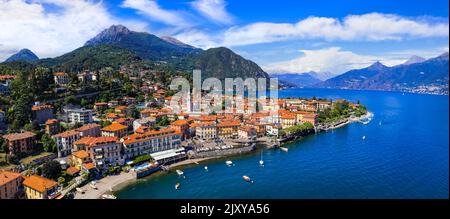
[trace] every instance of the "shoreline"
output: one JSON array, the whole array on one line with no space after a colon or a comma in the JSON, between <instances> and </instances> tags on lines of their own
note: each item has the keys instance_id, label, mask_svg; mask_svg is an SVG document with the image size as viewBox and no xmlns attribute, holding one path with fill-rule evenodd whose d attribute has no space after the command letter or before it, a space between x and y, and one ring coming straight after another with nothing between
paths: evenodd
<instances>
[{"instance_id":1,"label":"shoreline","mask_svg":"<svg viewBox=\"0 0 450 219\"><path fill-rule=\"evenodd\" d=\"M131 184L136 182L137 180L132 173L123 173L123 172L118 175L108 176L97 181L96 185L98 189L96 190L92 188L88 184L82 187L85 191L85 194L79 194L77 191L74 199L100 199L103 194L112 194L122 189ZM212 156L214 157L209 157L189 159L176 163L168 165L169 169L177 167L184 167L195 164L195 165L199 165L203 162L210 160L213 160L223 158L228 156ZM327 131L331 129L336 129L357 121L364 119L373 117L374 114L368 111L367 113L359 117L349 118L344 122L326 129L320 130L321 131ZM289 142L286 142L281 144L282 145ZM227 155L230 156L235 156L233 155Z\"/></svg>"}]
</instances>

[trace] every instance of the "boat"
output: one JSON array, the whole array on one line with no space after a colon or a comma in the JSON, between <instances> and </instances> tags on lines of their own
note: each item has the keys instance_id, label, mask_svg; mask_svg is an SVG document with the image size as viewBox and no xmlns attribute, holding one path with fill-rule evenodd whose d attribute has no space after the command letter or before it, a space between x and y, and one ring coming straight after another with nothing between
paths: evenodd
<instances>
[{"instance_id":1,"label":"boat","mask_svg":"<svg viewBox=\"0 0 450 219\"><path fill-rule=\"evenodd\" d=\"M381 120L379 123L379 126L383 125L382 124Z\"/></svg>"},{"instance_id":2,"label":"boat","mask_svg":"<svg viewBox=\"0 0 450 219\"><path fill-rule=\"evenodd\" d=\"M104 199L117 199L117 197L111 194L103 194L101 197Z\"/></svg>"},{"instance_id":3,"label":"boat","mask_svg":"<svg viewBox=\"0 0 450 219\"><path fill-rule=\"evenodd\" d=\"M225 165L232 166L233 164L233 162L229 160L228 159L225 163L227 164Z\"/></svg>"},{"instance_id":4,"label":"boat","mask_svg":"<svg viewBox=\"0 0 450 219\"><path fill-rule=\"evenodd\" d=\"M185 173L182 171L177 169L176 171L179 176L183 175Z\"/></svg>"},{"instance_id":5,"label":"boat","mask_svg":"<svg viewBox=\"0 0 450 219\"><path fill-rule=\"evenodd\" d=\"M288 152L288 148L284 147L280 147L281 150L285 152Z\"/></svg>"},{"instance_id":6,"label":"boat","mask_svg":"<svg viewBox=\"0 0 450 219\"><path fill-rule=\"evenodd\" d=\"M204 167L205 171L208 171L208 167L206 166Z\"/></svg>"},{"instance_id":7,"label":"boat","mask_svg":"<svg viewBox=\"0 0 450 219\"><path fill-rule=\"evenodd\" d=\"M264 166L263 155L263 151L261 151L261 158L259 162L260 166Z\"/></svg>"},{"instance_id":8,"label":"boat","mask_svg":"<svg viewBox=\"0 0 450 219\"><path fill-rule=\"evenodd\" d=\"M179 189L180 185L180 183L176 183L175 185L175 189Z\"/></svg>"},{"instance_id":9,"label":"boat","mask_svg":"<svg viewBox=\"0 0 450 219\"><path fill-rule=\"evenodd\" d=\"M250 178L251 177L249 177L245 175L242 177L246 182L254 183L253 182Z\"/></svg>"},{"instance_id":10,"label":"boat","mask_svg":"<svg viewBox=\"0 0 450 219\"><path fill-rule=\"evenodd\" d=\"M81 193L84 194L84 190L81 188L77 187L76 190L76 191Z\"/></svg>"},{"instance_id":11,"label":"boat","mask_svg":"<svg viewBox=\"0 0 450 219\"><path fill-rule=\"evenodd\" d=\"M366 138L366 136L363 136L362 139L365 140Z\"/></svg>"}]
</instances>

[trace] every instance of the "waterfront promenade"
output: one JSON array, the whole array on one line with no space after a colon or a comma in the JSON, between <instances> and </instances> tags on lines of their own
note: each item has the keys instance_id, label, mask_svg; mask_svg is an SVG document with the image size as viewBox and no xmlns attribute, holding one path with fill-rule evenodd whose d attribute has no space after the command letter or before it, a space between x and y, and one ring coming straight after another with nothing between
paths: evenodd
<instances>
[{"instance_id":1,"label":"waterfront promenade","mask_svg":"<svg viewBox=\"0 0 450 219\"><path fill-rule=\"evenodd\" d=\"M83 194L77 191L75 195L74 199L99 199L103 194L112 192L114 190L119 188L119 187L127 185L127 184L136 180L135 176L131 173L127 173L123 172L117 175L109 176L108 176L97 181L95 185L97 189L92 188L89 184L84 185L86 186L80 187L85 191L84 194Z\"/></svg>"}]
</instances>

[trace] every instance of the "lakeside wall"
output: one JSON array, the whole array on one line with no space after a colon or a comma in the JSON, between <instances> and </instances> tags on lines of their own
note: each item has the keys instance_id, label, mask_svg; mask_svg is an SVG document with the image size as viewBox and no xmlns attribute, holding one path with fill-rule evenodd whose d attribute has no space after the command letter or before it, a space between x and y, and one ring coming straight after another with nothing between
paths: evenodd
<instances>
[{"instance_id":1,"label":"lakeside wall","mask_svg":"<svg viewBox=\"0 0 450 219\"><path fill-rule=\"evenodd\" d=\"M198 158L217 157L226 156L239 154L251 152L251 151L255 150L256 146L256 144L250 144L252 145L242 147L226 149L224 150L216 150L210 151L196 152L190 157L193 158Z\"/></svg>"}]
</instances>

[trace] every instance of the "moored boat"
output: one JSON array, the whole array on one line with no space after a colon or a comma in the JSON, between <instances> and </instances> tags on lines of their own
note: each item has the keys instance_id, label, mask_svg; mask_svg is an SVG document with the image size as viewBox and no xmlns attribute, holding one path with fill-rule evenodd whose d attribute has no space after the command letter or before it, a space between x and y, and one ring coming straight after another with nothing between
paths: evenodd
<instances>
[{"instance_id":1,"label":"moored boat","mask_svg":"<svg viewBox=\"0 0 450 219\"><path fill-rule=\"evenodd\" d=\"M176 171L179 176L183 175L185 173L182 171L177 169Z\"/></svg>"},{"instance_id":2,"label":"moored boat","mask_svg":"<svg viewBox=\"0 0 450 219\"><path fill-rule=\"evenodd\" d=\"M224 163L227 163L225 164L229 166L233 165L233 162L229 160L228 160Z\"/></svg>"},{"instance_id":3,"label":"moored boat","mask_svg":"<svg viewBox=\"0 0 450 219\"><path fill-rule=\"evenodd\" d=\"M247 182L253 183L253 182L250 177L246 176L245 174L242 178Z\"/></svg>"},{"instance_id":4,"label":"moored boat","mask_svg":"<svg viewBox=\"0 0 450 219\"><path fill-rule=\"evenodd\" d=\"M104 199L117 199L117 197L111 194L103 194L101 197Z\"/></svg>"},{"instance_id":5,"label":"moored boat","mask_svg":"<svg viewBox=\"0 0 450 219\"><path fill-rule=\"evenodd\" d=\"M285 152L288 152L288 148L284 147L280 147L281 150Z\"/></svg>"},{"instance_id":6,"label":"moored boat","mask_svg":"<svg viewBox=\"0 0 450 219\"><path fill-rule=\"evenodd\" d=\"M175 185L175 189L179 189L180 185L180 183L176 183Z\"/></svg>"}]
</instances>

